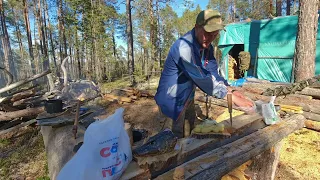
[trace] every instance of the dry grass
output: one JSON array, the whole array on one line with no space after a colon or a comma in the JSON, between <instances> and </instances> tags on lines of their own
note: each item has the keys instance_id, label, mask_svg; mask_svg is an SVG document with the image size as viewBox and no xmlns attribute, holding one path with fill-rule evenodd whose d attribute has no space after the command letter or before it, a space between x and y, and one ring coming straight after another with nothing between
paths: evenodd
<instances>
[{"instance_id":1,"label":"dry grass","mask_svg":"<svg viewBox=\"0 0 320 180\"><path fill-rule=\"evenodd\" d=\"M20 132L8 139L3 137L0 140L0 180L16 179L23 178L27 179L48 180L48 170L43 142L41 134L37 128L33 127L19 129ZM290 135L283 140L283 145L281 151L280 162L276 174L276 179L279 180L305 179L310 180L320 179L320 133L306 129L302 129ZM129 122L136 128L143 128L147 130L151 133L157 132L161 128L156 119L158 109L153 99L143 99L131 104L124 104L120 105L112 103L102 102L107 109L109 115L114 113L115 109L122 107L126 108L124 117L125 121ZM112 87L116 85L113 83Z\"/></svg>"}]
</instances>

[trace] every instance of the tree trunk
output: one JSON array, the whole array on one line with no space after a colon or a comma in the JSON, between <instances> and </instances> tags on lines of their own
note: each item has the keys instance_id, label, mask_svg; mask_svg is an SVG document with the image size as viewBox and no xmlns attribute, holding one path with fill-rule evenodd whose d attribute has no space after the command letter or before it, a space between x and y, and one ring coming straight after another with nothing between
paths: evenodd
<instances>
[{"instance_id":1,"label":"tree trunk","mask_svg":"<svg viewBox=\"0 0 320 180\"><path fill-rule=\"evenodd\" d=\"M18 22L18 18L13 7L11 7L11 11L13 15L14 19L13 24L15 26L17 39L18 41L20 53L21 60L24 60L23 50L22 37L19 25L17 22Z\"/></svg>"},{"instance_id":2,"label":"tree trunk","mask_svg":"<svg viewBox=\"0 0 320 180\"><path fill-rule=\"evenodd\" d=\"M156 60L156 48L157 36L156 38L157 32L157 26L155 20L153 9L153 0L149 0L148 3L149 18L150 24L150 33L151 51L151 66L149 66L149 72L151 72L153 71L155 67L154 67Z\"/></svg>"},{"instance_id":3,"label":"tree trunk","mask_svg":"<svg viewBox=\"0 0 320 180\"><path fill-rule=\"evenodd\" d=\"M10 72L12 69L10 66L12 59L12 55L10 43L9 36L6 25L6 18L4 13L3 0L0 0L0 21L2 32L1 31L2 36L0 36L2 40L2 44L4 56L4 65L5 69ZM10 79L9 75L8 77L7 75L8 80Z\"/></svg>"},{"instance_id":4,"label":"tree trunk","mask_svg":"<svg viewBox=\"0 0 320 180\"><path fill-rule=\"evenodd\" d=\"M50 17L48 11L48 7L47 2L48 1L44 0L44 4L46 17L48 17L48 25L49 33L50 43L52 55L54 64L56 71L57 78L58 77L62 76L60 74L59 67L57 66L57 62L55 54L55 47L53 42L52 33L51 25L50 21ZM45 20L46 22L46 19Z\"/></svg>"},{"instance_id":5,"label":"tree trunk","mask_svg":"<svg viewBox=\"0 0 320 180\"><path fill-rule=\"evenodd\" d=\"M80 53L80 46L78 38L77 29L75 34L76 48L76 53L75 51L76 55L75 54L76 58L77 64L78 74L78 79L81 79L81 68Z\"/></svg>"},{"instance_id":6,"label":"tree trunk","mask_svg":"<svg viewBox=\"0 0 320 180\"><path fill-rule=\"evenodd\" d=\"M130 77L131 85L135 85L134 69L134 59L133 42L133 36L132 27L131 10L131 0L126 0L126 4L127 22L127 30L128 48L128 53L129 73Z\"/></svg>"},{"instance_id":7,"label":"tree trunk","mask_svg":"<svg viewBox=\"0 0 320 180\"><path fill-rule=\"evenodd\" d=\"M276 16L282 16L282 0L276 0Z\"/></svg>"},{"instance_id":8,"label":"tree trunk","mask_svg":"<svg viewBox=\"0 0 320 180\"><path fill-rule=\"evenodd\" d=\"M63 6L63 0L58 0L58 23L59 35L60 57L61 64L63 60L67 55L67 49L66 40L64 24Z\"/></svg>"},{"instance_id":9,"label":"tree trunk","mask_svg":"<svg viewBox=\"0 0 320 180\"><path fill-rule=\"evenodd\" d=\"M115 37L114 30L112 31L112 35L113 49L113 54L115 59L117 59L117 55L116 46Z\"/></svg>"},{"instance_id":10,"label":"tree trunk","mask_svg":"<svg viewBox=\"0 0 320 180\"><path fill-rule=\"evenodd\" d=\"M37 74L36 73L36 70L34 62L35 62L33 50L32 39L30 27L30 25L28 13L28 5L26 1L27 0L23 0L24 12L24 17L26 28L27 35L28 41L28 45L29 53L31 60L31 67L33 75Z\"/></svg>"},{"instance_id":11,"label":"tree trunk","mask_svg":"<svg viewBox=\"0 0 320 180\"><path fill-rule=\"evenodd\" d=\"M41 6L41 0L38 0L38 6L39 16L39 20L41 31L42 39L41 37L43 44L42 42L43 46L43 53L44 57L43 62L43 70L46 70L50 68L49 66L48 49L46 37L47 37L46 34L45 27L46 29L45 23L46 25L45 20L45 14L43 18L42 14L43 15L42 11L43 13Z\"/></svg>"},{"instance_id":12,"label":"tree trunk","mask_svg":"<svg viewBox=\"0 0 320 180\"><path fill-rule=\"evenodd\" d=\"M318 6L319 0L300 0L300 7L298 23L297 37L295 51L295 55L294 76L295 82L301 81L313 77L315 74L315 66L316 44L316 39L318 24L317 10Z\"/></svg>"},{"instance_id":13,"label":"tree trunk","mask_svg":"<svg viewBox=\"0 0 320 180\"><path fill-rule=\"evenodd\" d=\"M273 15L273 0L269 0L269 16L272 15Z\"/></svg>"},{"instance_id":14,"label":"tree trunk","mask_svg":"<svg viewBox=\"0 0 320 180\"><path fill-rule=\"evenodd\" d=\"M290 15L291 1L292 0L287 0L286 3L286 15L289 16Z\"/></svg>"}]
</instances>

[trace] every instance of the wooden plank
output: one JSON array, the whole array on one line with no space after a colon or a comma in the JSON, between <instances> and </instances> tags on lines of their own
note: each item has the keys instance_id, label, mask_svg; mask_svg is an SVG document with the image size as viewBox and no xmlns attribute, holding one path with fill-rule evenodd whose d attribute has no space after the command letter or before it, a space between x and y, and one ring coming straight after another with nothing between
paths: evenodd
<instances>
[{"instance_id":1,"label":"wooden plank","mask_svg":"<svg viewBox=\"0 0 320 180\"><path fill-rule=\"evenodd\" d=\"M301 115L295 115L282 121L277 124L266 127L238 140L233 142L211 151L196 158L179 166L178 168L183 169L188 169L192 167L196 166L200 164L203 169L198 171L191 174L185 174L185 179L219 179L228 172L246 162L252 158L260 154L271 147L285 137L294 131L300 129L304 126L304 122L305 118ZM173 169L157 177L156 179L167 179L172 178L172 173Z\"/></svg>"},{"instance_id":2,"label":"wooden plank","mask_svg":"<svg viewBox=\"0 0 320 180\"><path fill-rule=\"evenodd\" d=\"M219 147L239 139L244 136L253 132L266 126L262 119L261 115L255 114L250 115L241 115L233 118L233 126L239 129L233 129L233 135L229 138L222 139L218 138L206 139L202 139L186 138L180 140L181 151L175 156L171 157L166 161L157 161L153 162L146 167L151 171L152 176L156 176L165 172L189 160L205 153L211 150ZM229 120L225 120L226 126L229 126L228 121ZM142 162L143 159L140 159L140 161Z\"/></svg>"},{"instance_id":3,"label":"wooden plank","mask_svg":"<svg viewBox=\"0 0 320 180\"><path fill-rule=\"evenodd\" d=\"M8 133L17 129L27 126L36 122L36 121L37 120L33 119L31 120L30 120L26 122L24 122L20 124L5 130L0 131L0 136L4 134Z\"/></svg>"}]
</instances>

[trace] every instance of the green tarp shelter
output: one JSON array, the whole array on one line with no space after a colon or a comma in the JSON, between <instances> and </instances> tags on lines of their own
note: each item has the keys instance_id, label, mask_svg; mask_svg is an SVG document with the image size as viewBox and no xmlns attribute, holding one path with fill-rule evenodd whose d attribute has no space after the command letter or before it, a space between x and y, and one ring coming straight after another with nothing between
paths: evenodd
<instances>
[{"instance_id":1,"label":"green tarp shelter","mask_svg":"<svg viewBox=\"0 0 320 180\"><path fill-rule=\"evenodd\" d=\"M245 74L247 76L253 76L259 79L264 79L272 81L287 82L292 82L292 67L297 30L298 16L286 16L284 17L277 17L272 19L262 20L256 20L249 22L230 24L225 27L226 31L221 31L218 46L222 52L222 59L219 64L220 70L223 76L228 77L228 55L233 48L240 47L245 51L250 52L251 57L250 68ZM316 75L320 73L320 35L319 31L320 27L320 23L318 23L317 45L316 50ZM318 22L320 21L318 17Z\"/></svg>"}]
</instances>

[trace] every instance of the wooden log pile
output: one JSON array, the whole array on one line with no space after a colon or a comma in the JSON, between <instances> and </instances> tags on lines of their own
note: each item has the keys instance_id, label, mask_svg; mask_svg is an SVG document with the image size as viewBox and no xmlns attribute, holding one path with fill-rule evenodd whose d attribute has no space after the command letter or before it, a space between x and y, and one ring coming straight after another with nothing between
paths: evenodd
<instances>
[{"instance_id":1,"label":"wooden log pile","mask_svg":"<svg viewBox=\"0 0 320 180\"><path fill-rule=\"evenodd\" d=\"M48 96L54 97L55 95L51 93L50 94L46 93L47 90L38 85L46 80L38 80L45 76L49 76L52 71L48 70L38 74L20 81L8 84L4 87L0 89L0 135L5 134L14 130L18 128L33 124L36 122L35 119L37 115L45 111L44 105L43 101L51 97Z\"/></svg>"}]
</instances>

